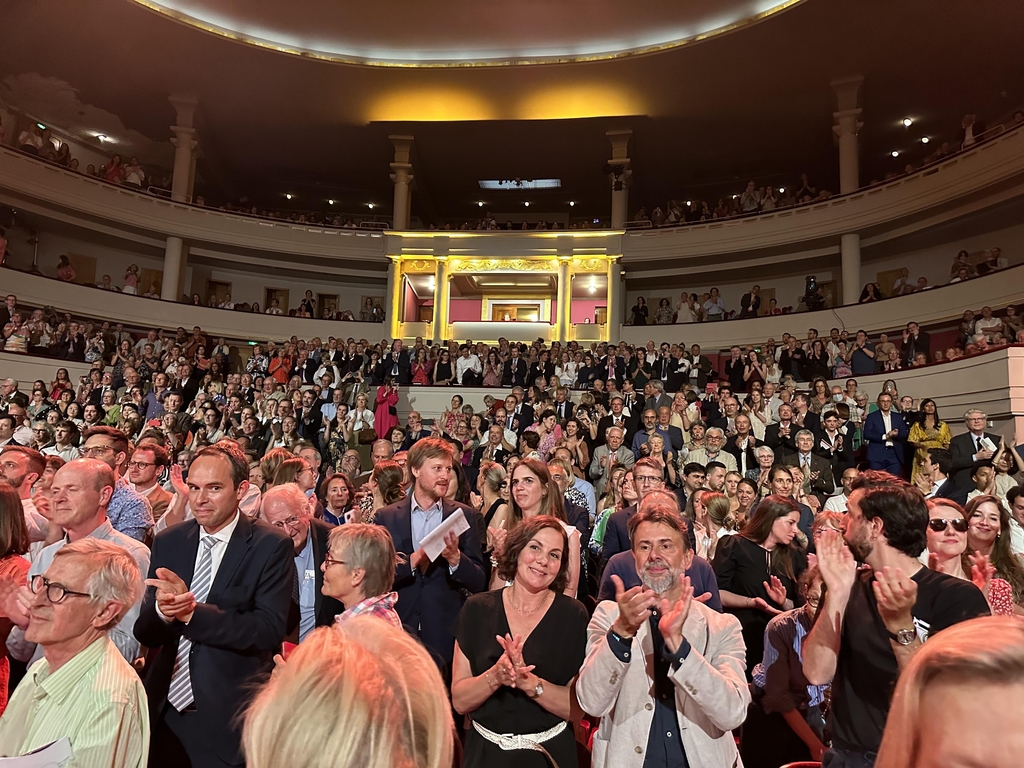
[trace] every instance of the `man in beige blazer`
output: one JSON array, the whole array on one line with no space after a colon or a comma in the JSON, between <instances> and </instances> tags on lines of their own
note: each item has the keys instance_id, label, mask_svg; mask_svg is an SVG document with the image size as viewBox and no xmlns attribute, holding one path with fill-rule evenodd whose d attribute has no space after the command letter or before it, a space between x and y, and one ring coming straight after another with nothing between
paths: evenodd
<instances>
[{"instance_id":1,"label":"man in beige blazer","mask_svg":"<svg viewBox=\"0 0 1024 768\"><path fill-rule=\"evenodd\" d=\"M593 768L641 768L649 758L652 764L731 768L741 765L732 730L743 723L751 700L745 677L745 647L737 618L717 613L694 599L692 586L684 574L693 557L685 524L674 496L661 490L650 492L629 524L632 549L643 585L626 591L617 576L611 577L616 583L616 602L600 602L588 628L588 654L579 675L576 691L583 711L602 720L593 742Z\"/></svg>"}]
</instances>

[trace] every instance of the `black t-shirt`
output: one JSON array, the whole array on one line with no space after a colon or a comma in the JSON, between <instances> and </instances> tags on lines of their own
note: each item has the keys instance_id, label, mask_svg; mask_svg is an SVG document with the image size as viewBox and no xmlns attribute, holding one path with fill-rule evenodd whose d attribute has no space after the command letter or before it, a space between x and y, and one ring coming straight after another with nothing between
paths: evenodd
<instances>
[{"instance_id":1,"label":"black t-shirt","mask_svg":"<svg viewBox=\"0 0 1024 768\"><path fill-rule=\"evenodd\" d=\"M872 585L874 577L870 568L858 573L842 622L840 651L832 688L831 730L834 745L840 748L860 752L876 752L879 747L899 669L888 633L878 612ZM973 618L990 614L990 609L982 593L973 583L922 567L912 578L918 585L918 595L913 611L914 623L919 637L923 640L952 625Z\"/></svg>"}]
</instances>

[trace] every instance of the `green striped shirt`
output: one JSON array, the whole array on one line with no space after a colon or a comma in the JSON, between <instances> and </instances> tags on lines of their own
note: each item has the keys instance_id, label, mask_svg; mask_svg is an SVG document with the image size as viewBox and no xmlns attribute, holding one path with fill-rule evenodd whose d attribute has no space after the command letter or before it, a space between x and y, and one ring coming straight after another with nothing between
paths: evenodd
<instances>
[{"instance_id":1,"label":"green striped shirt","mask_svg":"<svg viewBox=\"0 0 1024 768\"><path fill-rule=\"evenodd\" d=\"M147 698L141 680L105 634L51 674L45 657L33 664L13 695L0 721L0 756L21 756L66 736L70 738L74 758L66 768L143 768L147 765L150 736Z\"/></svg>"}]
</instances>

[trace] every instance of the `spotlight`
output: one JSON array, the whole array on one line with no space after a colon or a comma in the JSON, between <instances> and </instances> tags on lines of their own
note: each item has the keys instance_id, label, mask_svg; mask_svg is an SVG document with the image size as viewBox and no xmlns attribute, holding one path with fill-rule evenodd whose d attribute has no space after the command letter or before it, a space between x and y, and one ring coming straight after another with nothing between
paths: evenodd
<instances>
[{"instance_id":1,"label":"spotlight","mask_svg":"<svg viewBox=\"0 0 1024 768\"><path fill-rule=\"evenodd\" d=\"M686 203L687 206L691 206L692 204L693 203L689 200L687 200Z\"/></svg>"},{"instance_id":2,"label":"spotlight","mask_svg":"<svg viewBox=\"0 0 1024 768\"><path fill-rule=\"evenodd\" d=\"M569 201L569 205L570 207L574 207L575 205L575 201L571 201L573 200Z\"/></svg>"},{"instance_id":3,"label":"spotlight","mask_svg":"<svg viewBox=\"0 0 1024 768\"><path fill-rule=\"evenodd\" d=\"M523 203L525 207L529 207L530 206L530 202L527 201Z\"/></svg>"},{"instance_id":4,"label":"spotlight","mask_svg":"<svg viewBox=\"0 0 1024 768\"><path fill-rule=\"evenodd\" d=\"M289 193L286 193L285 196L287 200L291 200L293 199L293 195Z\"/></svg>"},{"instance_id":5,"label":"spotlight","mask_svg":"<svg viewBox=\"0 0 1024 768\"><path fill-rule=\"evenodd\" d=\"M913 123L912 119L908 117L903 119L902 124L906 127L910 127Z\"/></svg>"},{"instance_id":6,"label":"spotlight","mask_svg":"<svg viewBox=\"0 0 1024 768\"><path fill-rule=\"evenodd\" d=\"M102 143L109 141L109 139L106 135L102 134L98 134L97 133L96 138Z\"/></svg>"},{"instance_id":7,"label":"spotlight","mask_svg":"<svg viewBox=\"0 0 1024 768\"><path fill-rule=\"evenodd\" d=\"M782 194L786 193L785 192L785 188L784 187L780 187L779 189L779 193Z\"/></svg>"},{"instance_id":8,"label":"spotlight","mask_svg":"<svg viewBox=\"0 0 1024 768\"><path fill-rule=\"evenodd\" d=\"M732 199L736 199L740 196L736 194L735 193L732 197Z\"/></svg>"},{"instance_id":9,"label":"spotlight","mask_svg":"<svg viewBox=\"0 0 1024 768\"><path fill-rule=\"evenodd\" d=\"M47 129L45 125L41 123L36 123L37 127L41 130L45 130Z\"/></svg>"},{"instance_id":10,"label":"spotlight","mask_svg":"<svg viewBox=\"0 0 1024 768\"><path fill-rule=\"evenodd\" d=\"M929 137L925 136L921 138L921 143L925 144L929 143L930 140Z\"/></svg>"},{"instance_id":11,"label":"spotlight","mask_svg":"<svg viewBox=\"0 0 1024 768\"><path fill-rule=\"evenodd\" d=\"M477 203L478 207L482 207L484 206L484 202L482 201L478 201Z\"/></svg>"},{"instance_id":12,"label":"spotlight","mask_svg":"<svg viewBox=\"0 0 1024 768\"><path fill-rule=\"evenodd\" d=\"M900 155L899 151L895 150L894 149L891 153L892 158L896 158Z\"/></svg>"},{"instance_id":13,"label":"spotlight","mask_svg":"<svg viewBox=\"0 0 1024 768\"><path fill-rule=\"evenodd\" d=\"M371 211L375 206L373 203L369 203L368 206L368 207Z\"/></svg>"},{"instance_id":14,"label":"spotlight","mask_svg":"<svg viewBox=\"0 0 1024 768\"><path fill-rule=\"evenodd\" d=\"M334 199L329 199L328 202L329 205L334 205L335 202Z\"/></svg>"}]
</instances>

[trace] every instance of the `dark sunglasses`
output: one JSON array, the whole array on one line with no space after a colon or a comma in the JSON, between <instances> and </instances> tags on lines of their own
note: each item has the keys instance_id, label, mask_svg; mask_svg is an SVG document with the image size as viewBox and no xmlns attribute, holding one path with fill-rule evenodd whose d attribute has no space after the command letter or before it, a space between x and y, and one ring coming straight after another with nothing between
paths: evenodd
<instances>
[{"instance_id":1,"label":"dark sunglasses","mask_svg":"<svg viewBox=\"0 0 1024 768\"><path fill-rule=\"evenodd\" d=\"M963 533L967 531L969 526L968 521L961 517L949 519L935 518L929 519L928 525L931 530L938 533L944 532L948 525L952 525L953 529L957 532Z\"/></svg>"}]
</instances>

